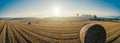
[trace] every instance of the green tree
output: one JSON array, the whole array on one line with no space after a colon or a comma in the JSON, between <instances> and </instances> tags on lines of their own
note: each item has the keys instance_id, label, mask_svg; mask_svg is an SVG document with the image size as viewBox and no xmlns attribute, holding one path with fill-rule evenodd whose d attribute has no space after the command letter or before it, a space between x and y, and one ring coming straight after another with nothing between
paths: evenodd
<instances>
[{"instance_id":1,"label":"green tree","mask_svg":"<svg viewBox=\"0 0 120 43\"><path fill-rule=\"evenodd\" d=\"M98 19L97 18L97 16L95 15L93 15L94 20Z\"/></svg>"}]
</instances>

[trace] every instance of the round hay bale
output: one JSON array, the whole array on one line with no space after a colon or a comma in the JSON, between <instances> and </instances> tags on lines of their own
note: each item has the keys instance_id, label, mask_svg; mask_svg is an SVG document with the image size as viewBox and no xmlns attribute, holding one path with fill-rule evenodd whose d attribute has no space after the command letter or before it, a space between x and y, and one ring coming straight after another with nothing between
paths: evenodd
<instances>
[{"instance_id":1,"label":"round hay bale","mask_svg":"<svg viewBox=\"0 0 120 43\"><path fill-rule=\"evenodd\" d=\"M31 23L32 22L28 22L29 26Z\"/></svg>"},{"instance_id":2,"label":"round hay bale","mask_svg":"<svg viewBox=\"0 0 120 43\"><path fill-rule=\"evenodd\" d=\"M83 26L80 31L80 37L81 43L105 43L106 37L106 32L104 28L105 27L100 26L102 25L96 24L87 24Z\"/></svg>"}]
</instances>

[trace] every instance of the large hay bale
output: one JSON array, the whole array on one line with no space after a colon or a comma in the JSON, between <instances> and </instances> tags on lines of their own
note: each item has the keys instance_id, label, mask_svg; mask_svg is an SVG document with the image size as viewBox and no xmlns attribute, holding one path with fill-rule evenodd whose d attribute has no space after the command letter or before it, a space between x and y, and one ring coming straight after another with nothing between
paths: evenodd
<instances>
[{"instance_id":1,"label":"large hay bale","mask_svg":"<svg viewBox=\"0 0 120 43\"><path fill-rule=\"evenodd\" d=\"M105 43L106 37L106 32L104 28L105 27L100 26L102 25L96 24L87 24L83 26L80 31L80 37L81 43Z\"/></svg>"}]
</instances>

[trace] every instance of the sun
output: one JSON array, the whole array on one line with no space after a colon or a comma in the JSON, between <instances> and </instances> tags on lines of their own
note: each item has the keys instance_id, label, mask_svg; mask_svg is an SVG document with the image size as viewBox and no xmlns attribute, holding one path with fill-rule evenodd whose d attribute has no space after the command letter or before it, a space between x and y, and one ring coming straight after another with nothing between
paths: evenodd
<instances>
[{"instance_id":1,"label":"sun","mask_svg":"<svg viewBox=\"0 0 120 43\"><path fill-rule=\"evenodd\" d=\"M54 16L59 17L61 12L61 9L59 7L55 7L53 10Z\"/></svg>"}]
</instances>

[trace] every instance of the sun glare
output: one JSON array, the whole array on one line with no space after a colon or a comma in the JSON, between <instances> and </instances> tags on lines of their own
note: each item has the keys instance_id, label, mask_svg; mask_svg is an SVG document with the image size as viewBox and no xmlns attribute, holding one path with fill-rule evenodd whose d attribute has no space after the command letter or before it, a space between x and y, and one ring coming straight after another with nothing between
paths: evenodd
<instances>
[{"instance_id":1,"label":"sun glare","mask_svg":"<svg viewBox=\"0 0 120 43\"><path fill-rule=\"evenodd\" d=\"M59 7L55 7L53 11L54 12L54 16L59 17L60 16L60 12L61 12Z\"/></svg>"}]
</instances>

